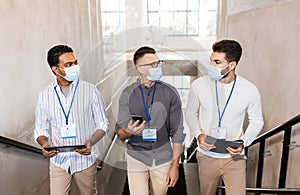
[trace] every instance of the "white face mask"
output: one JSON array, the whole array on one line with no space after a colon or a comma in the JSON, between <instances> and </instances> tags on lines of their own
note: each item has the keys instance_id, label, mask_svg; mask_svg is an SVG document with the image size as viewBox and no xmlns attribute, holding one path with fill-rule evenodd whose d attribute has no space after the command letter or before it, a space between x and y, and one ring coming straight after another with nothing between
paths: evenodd
<instances>
[{"instance_id":1,"label":"white face mask","mask_svg":"<svg viewBox=\"0 0 300 195\"><path fill-rule=\"evenodd\" d=\"M222 73L221 73L223 69L227 67L227 66L223 68L220 68L213 65L209 65L208 68L208 76L214 80L219 80L226 76L231 70L230 68L226 73L222 75ZM230 66L230 64L227 65Z\"/></svg>"},{"instance_id":2,"label":"white face mask","mask_svg":"<svg viewBox=\"0 0 300 195\"><path fill-rule=\"evenodd\" d=\"M149 71L149 75L147 75L147 79L150 81L158 81L162 79L163 74L162 69L161 67L156 67L158 68L151 68Z\"/></svg>"},{"instance_id":3,"label":"white face mask","mask_svg":"<svg viewBox=\"0 0 300 195\"><path fill-rule=\"evenodd\" d=\"M80 69L79 65L75 65L67 68L64 68L64 70L66 74L65 76L61 75L59 75L68 81L72 82L73 81L79 78L80 73Z\"/></svg>"}]
</instances>

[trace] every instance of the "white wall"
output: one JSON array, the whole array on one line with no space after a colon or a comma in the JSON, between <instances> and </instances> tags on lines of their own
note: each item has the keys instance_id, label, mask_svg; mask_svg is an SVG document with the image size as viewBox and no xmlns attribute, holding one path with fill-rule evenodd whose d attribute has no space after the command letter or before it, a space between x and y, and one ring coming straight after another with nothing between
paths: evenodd
<instances>
[{"instance_id":1,"label":"white wall","mask_svg":"<svg viewBox=\"0 0 300 195\"><path fill-rule=\"evenodd\" d=\"M261 7L245 11L227 15L226 32L221 37L232 38L238 40L242 44L244 51L241 61L238 67L238 73L244 75L256 84L260 90L262 97L265 119L265 130L269 129L294 116L299 114L300 103L299 99L300 91L300 86L298 76L300 69L297 60L299 54L297 53L300 39L298 35L300 28L300 21L297 20L299 13L300 2L296 0L283 0L278 3L273 3L274 1L270 0L270 4L265 5ZM232 0L229 3L234 4ZM261 2L258 0L255 2Z\"/></svg>"},{"instance_id":2,"label":"white wall","mask_svg":"<svg viewBox=\"0 0 300 195\"><path fill-rule=\"evenodd\" d=\"M0 88L1 92L0 101L0 135L28 143L32 142L32 131L34 127L34 116L35 108L38 92L48 85L54 78L46 61L46 55L48 50L53 46L57 44L68 44L73 48L81 66L82 71L81 78L89 81L95 83L101 74L103 68L101 62L100 48L96 47L101 39L100 17L97 10L99 10L100 0L74 0L70 1L58 0L1 0L0 13L0 22L1 26L0 35L0 49L2 76L0 78Z\"/></svg>"}]
</instances>

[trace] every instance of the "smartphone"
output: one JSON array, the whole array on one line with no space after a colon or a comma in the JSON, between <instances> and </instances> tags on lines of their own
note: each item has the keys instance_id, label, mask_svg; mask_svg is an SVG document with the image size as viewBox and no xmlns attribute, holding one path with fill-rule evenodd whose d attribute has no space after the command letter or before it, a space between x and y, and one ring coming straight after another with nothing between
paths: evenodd
<instances>
[{"instance_id":1,"label":"smartphone","mask_svg":"<svg viewBox=\"0 0 300 195\"><path fill-rule=\"evenodd\" d=\"M143 120L143 117L140 115L131 115L133 123L134 122L138 120L139 120L138 124L142 124Z\"/></svg>"}]
</instances>

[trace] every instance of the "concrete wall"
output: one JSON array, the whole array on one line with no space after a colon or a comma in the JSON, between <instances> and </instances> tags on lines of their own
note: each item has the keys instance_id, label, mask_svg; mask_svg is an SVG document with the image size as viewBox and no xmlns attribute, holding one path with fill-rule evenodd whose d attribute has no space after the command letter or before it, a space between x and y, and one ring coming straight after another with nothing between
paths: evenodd
<instances>
[{"instance_id":1,"label":"concrete wall","mask_svg":"<svg viewBox=\"0 0 300 195\"><path fill-rule=\"evenodd\" d=\"M0 181L0 194L5 195L21 195L19 194L28 195L32 195L49 194L49 182L48 171L49 159L45 158L40 154L20 149L6 144L0 143L0 170L1 174Z\"/></svg>"},{"instance_id":2,"label":"concrete wall","mask_svg":"<svg viewBox=\"0 0 300 195\"><path fill-rule=\"evenodd\" d=\"M58 0L1 0L0 13L0 21L1 25L0 36L0 50L2 74L0 84L1 95L0 98L0 135L34 145L32 142L32 131L34 127L34 118L35 108L38 92L54 80L54 76L51 72L46 61L46 52L53 46L57 44L68 44L73 48L81 66L82 73L80 77L95 84L103 70L103 64L101 64L101 49L97 46L101 40L100 15L98 14L100 7L100 0L74 0L70 1Z\"/></svg>"},{"instance_id":3,"label":"concrete wall","mask_svg":"<svg viewBox=\"0 0 300 195\"><path fill-rule=\"evenodd\" d=\"M220 0L220 7L218 33L218 39L225 38L237 39L242 45L244 49L243 55L237 69L239 74L244 76L257 85L261 93L265 123L264 131L269 130L281 124L294 116L299 114L300 103L299 99L300 93L299 75L300 69L298 62L299 55L298 52L300 40L299 34L300 28L299 13L300 1L296 0L250 0ZM279 166L278 160L281 156L282 137L279 136L268 141L266 151L270 151L270 155L266 155L263 183L264 187L277 187ZM299 151L300 148L295 148L289 152L291 154L287 179L287 187L300 187L299 171L295 165L300 160ZM294 128L292 140L296 145L300 143L299 132L299 126Z\"/></svg>"},{"instance_id":4,"label":"concrete wall","mask_svg":"<svg viewBox=\"0 0 300 195\"><path fill-rule=\"evenodd\" d=\"M1 26L0 35L0 51L2 75L0 78L0 88L1 92L0 101L0 135L9 138L31 145L38 146L33 140L34 116L38 93L51 82L55 79L46 61L46 55L48 50L53 46L57 44L65 44L70 45L73 49L81 67L81 78L95 84L102 80L104 68L102 53L100 9L100 0L50 0L0 0L1 4L0 9L0 22ZM22 194L26 195L43 194L49 194L49 184L48 167L49 159L45 158L41 155L9 147L0 143L0 170L1 174L0 185L0 194L6 194L17 195ZM100 87L104 94L109 87ZM72 189L76 189L70 194L76 194L77 188L73 185ZM111 100L105 96L105 102L107 103ZM104 140L110 140L106 136ZM104 142L99 146L104 146Z\"/></svg>"}]
</instances>

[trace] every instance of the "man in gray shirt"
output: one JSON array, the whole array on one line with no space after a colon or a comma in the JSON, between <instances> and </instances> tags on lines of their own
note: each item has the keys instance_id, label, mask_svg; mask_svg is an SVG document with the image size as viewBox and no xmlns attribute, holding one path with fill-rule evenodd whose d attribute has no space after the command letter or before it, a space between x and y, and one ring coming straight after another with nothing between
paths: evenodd
<instances>
[{"instance_id":1,"label":"man in gray shirt","mask_svg":"<svg viewBox=\"0 0 300 195\"><path fill-rule=\"evenodd\" d=\"M149 184L152 194L157 195L166 194L168 187L174 187L179 177L178 169L183 140L185 136L183 133L183 117L181 107L181 100L175 88L161 81L162 75L162 71L161 67L163 62L159 60L154 49L149 47L141 47L134 53L134 64L141 77L136 82L124 89L119 100L119 111L118 120L116 124L116 130L119 137L124 140L128 139L127 146L127 171L130 191L131 195L149 195ZM171 147L170 137L173 143Z\"/></svg>"}]
</instances>

